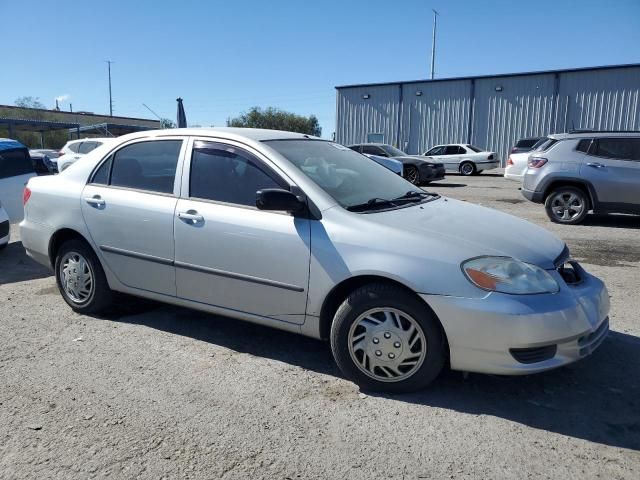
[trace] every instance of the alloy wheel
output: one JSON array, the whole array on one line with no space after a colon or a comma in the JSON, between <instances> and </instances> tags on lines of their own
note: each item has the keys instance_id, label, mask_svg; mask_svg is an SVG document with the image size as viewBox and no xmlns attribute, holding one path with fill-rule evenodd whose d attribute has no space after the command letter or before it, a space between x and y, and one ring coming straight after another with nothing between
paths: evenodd
<instances>
[{"instance_id":1,"label":"alloy wheel","mask_svg":"<svg viewBox=\"0 0 640 480\"><path fill-rule=\"evenodd\" d=\"M583 198L572 192L561 192L555 193L551 200L551 210L556 218L561 221L570 221L580 216L585 208L585 203Z\"/></svg>"},{"instance_id":2,"label":"alloy wheel","mask_svg":"<svg viewBox=\"0 0 640 480\"><path fill-rule=\"evenodd\" d=\"M369 310L360 315L351 326L348 337L348 345L351 358L357 367L368 376L378 381L385 382L399 382L413 375L423 364L427 351L427 345L424 333L416 320L404 312L393 308L382 307Z\"/></svg>"}]
</instances>

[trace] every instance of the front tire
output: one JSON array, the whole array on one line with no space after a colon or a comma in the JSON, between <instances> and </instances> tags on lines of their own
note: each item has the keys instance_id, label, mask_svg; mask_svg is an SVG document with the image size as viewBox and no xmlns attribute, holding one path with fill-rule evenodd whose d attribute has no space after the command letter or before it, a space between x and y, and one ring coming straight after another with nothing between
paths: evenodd
<instances>
[{"instance_id":1,"label":"front tire","mask_svg":"<svg viewBox=\"0 0 640 480\"><path fill-rule=\"evenodd\" d=\"M344 375L360 386L362 390L401 393L414 391L424 388L436 378L442 369L445 361L443 334L437 319L419 299L399 287L379 283L364 286L352 292L337 310L331 328L330 342L334 358Z\"/></svg>"},{"instance_id":2,"label":"front tire","mask_svg":"<svg viewBox=\"0 0 640 480\"><path fill-rule=\"evenodd\" d=\"M420 183L420 177L418 169L414 166L410 165L405 167L404 172L405 179L407 180L414 185L418 186Z\"/></svg>"},{"instance_id":3,"label":"front tire","mask_svg":"<svg viewBox=\"0 0 640 480\"><path fill-rule=\"evenodd\" d=\"M572 225L578 224L582 222L588 213L589 209L589 199L585 191L579 188L568 186L562 186L554 189L547 197L545 201L545 208L547 215L552 222L561 224Z\"/></svg>"},{"instance_id":4,"label":"front tire","mask_svg":"<svg viewBox=\"0 0 640 480\"><path fill-rule=\"evenodd\" d=\"M66 303L76 312L86 314L99 313L113 304L113 293L110 289L100 262L94 252L83 240L73 239L64 243L57 252L55 266L56 281L61 294Z\"/></svg>"}]
</instances>

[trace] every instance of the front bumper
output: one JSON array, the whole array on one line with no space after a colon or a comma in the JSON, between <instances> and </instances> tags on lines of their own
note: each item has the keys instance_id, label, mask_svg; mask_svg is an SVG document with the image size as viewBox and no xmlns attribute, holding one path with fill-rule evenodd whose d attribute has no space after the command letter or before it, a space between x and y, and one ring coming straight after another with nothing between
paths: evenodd
<instances>
[{"instance_id":1,"label":"front bumper","mask_svg":"<svg viewBox=\"0 0 640 480\"><path fill-rule=\"evenodd\" d=\"M445 169L443 164L436 165L422 164L419 168L420 182L429 182L434 181L441 180L445 178Z\"/></svg>"},{"instance_id":2,"label":"front bumper","mask_svg":"<svg viewBox=\"0 0 640 480\"><path fill-rule=\"evenodd\" d=\"M479 299L428 295L421 296L432 308L442 323L449 343L451 368L455 370L494 374L516 375L540 372L572 363L592 353L606 337L608 331L609 295L602 281L584 271L581 283L569 287L563 280L558 272L550 272L562 287L557 294L525 295L512 295L493 293ZM535 356L543 353L541 360Z\"/></svg>"}]
</instances>

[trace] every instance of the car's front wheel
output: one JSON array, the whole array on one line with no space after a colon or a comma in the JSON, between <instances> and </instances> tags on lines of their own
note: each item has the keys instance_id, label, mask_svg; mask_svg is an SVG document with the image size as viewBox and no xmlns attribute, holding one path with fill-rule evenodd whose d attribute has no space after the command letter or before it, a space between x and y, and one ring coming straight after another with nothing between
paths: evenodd
<instances>
[{"instance_id":1,"label":"car's front wheel","mask_svg":"<svg viewBox=\"0 0 640 480\"><path fill-rule=\"evenodd\" d=\"M349 295L336 312L331 330L331 347L335 360L344 374L365 390L398 393L414 391L426 387L440 372L444 364L444 344L443 335L438 321L425 305L413 295L396 286L381 284L372 284L359 288Z\"/></svg>"},{"instance_id":2,"label":"car's front wheel","mask_svg":"<svg viewBox=\"0 0 640 480\"><path fill-rule=\"evenodd\" d=\"M553 190L547 197L545 201L545 206L546 212L550 220L556 223L573 225L582 222L588 213L589 207L589 200L585 191L579 188L568 186L562 186Z\"/></svg>"},{"instance_id":3,"label":"car's front wheel","mask_svg":"<svg viewBox=\"0 0 640 480\"><path fill-rule=\"evenodd\" d=\"M420 183L420 176L417 167L411 165L404 167L404 175L406 180L415 185L419 185Z\"/></svg>"},{"instance_id":4,"label":"car's front wheel","mask_svg":"<svg viewBox=\"0 0 640 480\"><path fill-rule=\"evenodd\" d=\"M72 309L80 313L98 313L111 305L113 300L113 293L109 287L102 267L97 257L93 251L83 240L73 239L64 243L57 252L55 263L55 271L57 284L63 298Z\"/></svg>"}]
</instances>

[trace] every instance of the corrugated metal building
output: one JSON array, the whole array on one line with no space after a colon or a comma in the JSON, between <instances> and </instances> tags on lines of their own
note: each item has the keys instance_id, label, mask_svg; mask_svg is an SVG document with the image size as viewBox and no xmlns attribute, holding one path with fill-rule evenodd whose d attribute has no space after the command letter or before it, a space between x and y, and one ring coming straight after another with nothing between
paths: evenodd
<instances>
[{"instance_id":1,"label":"corrugated metal building","mask_svg":"<svg viewBox=\"0 0 640 480\"><path fill-rule=\"evenodd\" d=\"M640 130L640 64L634 64L564 70L376 84L337 86L337 112L336 141L345 145L370 141L390 143L411 154L421 153L434 145L444 143L471 143L498 153L504 163L510 148L518 138L536 136L582 128L618 130Z\"/></svg>"}]
</instances>

